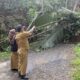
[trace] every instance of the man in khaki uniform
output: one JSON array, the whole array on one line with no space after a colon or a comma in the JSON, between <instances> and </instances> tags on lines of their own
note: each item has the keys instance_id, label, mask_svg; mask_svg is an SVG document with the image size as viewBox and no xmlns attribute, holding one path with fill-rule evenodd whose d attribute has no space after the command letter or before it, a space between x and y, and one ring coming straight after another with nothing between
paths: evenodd
<instances>
[{"instance_id":1,"label":"man in khaki uniform","mask_svg":"<svg viewBox=\"0 0 80 80\"><path fill-rule=\"evenodd\" d=\"M19 60L18 65L18 69L20 78L23 79L28 80L28 78L25 78L27 65L28 54L29 46L28 38L32 33L34 31L35 27L31 27L33 28L28 31L25 31L25 27L24 27L20 25L19 25L16 30L18 32L16 36L16 40L18 45L18 62Z\"/></svg>"},{"instance_id":2,"label":"man in khaki uniform","mask_svg":"<svg viewBox=\"0 0 80 80\"><path fill-rule=\"evenodd\" d=\"M9 32L8 39L9 37L9 41L11 48L11 54L12 52L11 57L11 70L14 71L18 71L18 59L17 48L18 48L16 43L15 36L16 34L15 29L11 29Z\"/></svg>"}]
</instances>

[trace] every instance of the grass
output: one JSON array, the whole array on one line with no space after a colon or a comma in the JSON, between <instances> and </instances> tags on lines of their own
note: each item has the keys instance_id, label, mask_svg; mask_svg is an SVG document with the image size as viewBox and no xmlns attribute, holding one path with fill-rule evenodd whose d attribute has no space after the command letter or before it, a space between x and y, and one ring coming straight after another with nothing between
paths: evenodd
<instances>
[{"instance_id":1,"label":"grass","mask_svg":"<svg viewBox=\"0 0 80 80\"><path fill-rule=\"evenodd\" d=\"M80 58L76 57L78 58L76 58L72 61L72 65L77 66L79 66L80 64Z\"/></svg>"},{"instance_id":2,"label":"grass","mask_svg":"<svg viewBox=\"0 0 80 80\"><path fill-rule=\"evenodd\" d=\"M73 79L76 80L80 80L80 70L77 69L74 73L73 75Z\"/></svg>"},{"instance_id":3,"label":"grass","mask_svg":"<svg viewBox=\"0 0 80 80\"><path fill-rule=\"evenodd\" d=\"M11 52L8 51L4 52L0 52L0 62L5 61L9 59L11 54L9 53Z\"/></svg>"},{"instance_id":4,"label":"grass","mask_svg":"<svg viewBox=\"0 0 80 80\"><path fill-rule=\"evenodd\" d=\"M71 61L73 62L71 62L74 68L73 75L73 80L80 80L80 43L76 45L75 46L74 51L76 56L74 60Z\"/></svg>"}]
</instances>

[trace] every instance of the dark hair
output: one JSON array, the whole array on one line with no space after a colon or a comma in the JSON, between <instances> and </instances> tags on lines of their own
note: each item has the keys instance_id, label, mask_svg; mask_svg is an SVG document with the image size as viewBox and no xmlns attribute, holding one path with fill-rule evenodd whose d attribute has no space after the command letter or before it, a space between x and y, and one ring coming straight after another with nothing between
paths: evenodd
<instances>
[{"instance_id":1,"label":"dark hair","mask_svg":"<svg viewBox=\"0 0 80 80\"><path fill-rule=\"evenodd\" d=\"M20 24L16 27L16 32L21 32L21 30L23 26Z\"/></svg>"}]
</instances>

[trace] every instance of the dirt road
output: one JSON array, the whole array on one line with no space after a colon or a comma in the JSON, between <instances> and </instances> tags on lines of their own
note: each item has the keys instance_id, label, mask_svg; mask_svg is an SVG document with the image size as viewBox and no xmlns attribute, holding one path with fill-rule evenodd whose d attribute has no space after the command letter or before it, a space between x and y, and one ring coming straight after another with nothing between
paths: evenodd
<instances>
[{"instance_id":1,"label":"dirt road","mask_svg":"<svg viewBox=\"0 0 80 80\"><path fill-rule=\"evenodd\" d=\"M70 62L73 56L73 49L74 45L72 44L62 44L58 45L55 47L51 49L36 53L35 52L31 52L29 53L28 64L28 70L27 72L30 79L31 80L71 80L70 73L71 69L70 64ZM18 78L18 74L16 73L14 73L10 71L10 66L9 68L10 64L10 61L6 61L8 62L0 63L0 80L21 80Z\"/></svg>"}]
</instances>

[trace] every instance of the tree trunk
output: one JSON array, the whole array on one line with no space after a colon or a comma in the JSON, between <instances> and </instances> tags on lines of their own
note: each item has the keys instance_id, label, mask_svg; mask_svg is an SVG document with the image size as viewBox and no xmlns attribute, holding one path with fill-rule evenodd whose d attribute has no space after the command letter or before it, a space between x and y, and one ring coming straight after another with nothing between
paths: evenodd
<instances>
[{"instance_id":1,"label":"tree trunk","mask_svg":"<svg viewBox=\"0 0 80 80\"><path fill-rule=\"evenodd\" d=\"M79 0L76 0L74 7L73 6L73 11L77 11L76 10Z\"/></svg>"},{"instance_id":2,"label":"tree trunk","mask_svg":"<svg viewBox=\"0 0 80 80\"><path fill-rule=\"evenodd\" d=\"M66 8L68 8L68 0L66 0L65 5Z\"/></svg>"}]
</instances>

